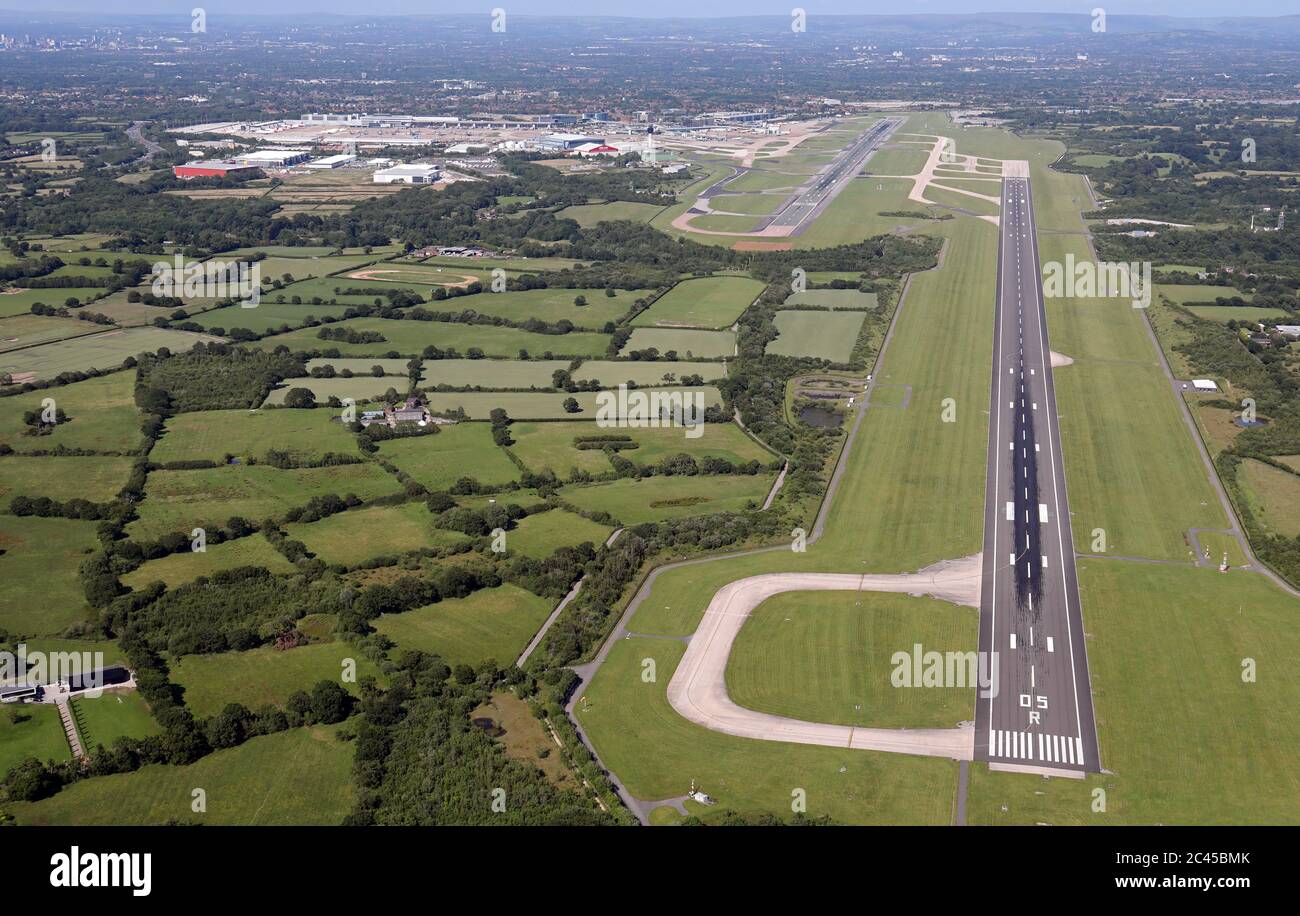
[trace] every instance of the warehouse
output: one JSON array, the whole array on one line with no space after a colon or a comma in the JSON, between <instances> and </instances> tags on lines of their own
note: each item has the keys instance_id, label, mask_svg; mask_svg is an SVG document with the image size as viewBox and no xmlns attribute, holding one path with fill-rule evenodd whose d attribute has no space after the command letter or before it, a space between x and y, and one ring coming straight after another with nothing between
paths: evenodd
<instances>
[{"instance_id":1,"label":"warehouse","mask_svg":"<svg viewBox=\"0 0 1300 916\"><path fill-rule=\"evenodd\" d=\"M428 184L436 182L440 174L436 166L421 164L409 164L396 166L374 172L373 177L374 183L389 184L393 183L406 184Z\"/></svg>"},{"instance_id":2,"label":"warehouse","mask_svg":"<svg viewBox=\"0 0 1300 916\"><path fill-rule=\"evenodd\" d=\"M354 163L357 158L355 155L347 154L340 154L321 158L305 163L305 168L310 169L328 170L342 167Z\"/></svg>"},{"instance_id":3,"label":"warehouse","mask_svg":"<svg viewBox=\"0 0 1300 916\"><path fill-rule=\"evenodd\" d=\"M208 161L204 162L194 162L184 165L176 165L173 170L175 177L186 179L201 177L215 177L219 178L234 177L247 177L257 172L256 167L241 164L229 161Z\"/></svg>"},{"instance_id":4,"label":"warehouse","mask_svg":"<svg viewBox=\"0 0 1300 916\"><path fill-rule=\"evenodd\" d=\"M571 151L586 144L604 144L604 138L575 134L556 133L542 138L539 142L539 148L546 150Z\"/></svg>"},{"instance_id":5,"label":"warehouse","mask_svg":"<svg viewBox=\"0 0 1300 916\"><path fill-rule=\"evenodd\" d=\"M284 168L306 162L311 158L309 153L296 150L278 149L267 149L237 155L232 157L232 161L240 165L268 168Z\"/></svg>"}]
</instances>

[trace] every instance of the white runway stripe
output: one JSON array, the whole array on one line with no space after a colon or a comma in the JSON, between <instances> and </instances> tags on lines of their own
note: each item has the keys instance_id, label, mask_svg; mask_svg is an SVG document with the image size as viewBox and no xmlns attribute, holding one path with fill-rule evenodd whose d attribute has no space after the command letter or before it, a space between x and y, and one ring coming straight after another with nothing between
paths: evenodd
<instances>
[{"instance_id":1,"label":"white runway stripe","mask_svg":"<svg viewBox=\"0 0 1300 916\"><path fill-rule=\"evenodd\" d=\"M1034 732L1018 732L992 728L989 739L989 756L993 759L1036 760L1048 763L1082 765L1082 742L1079 738Z\"/></svg>"}]
</instances>

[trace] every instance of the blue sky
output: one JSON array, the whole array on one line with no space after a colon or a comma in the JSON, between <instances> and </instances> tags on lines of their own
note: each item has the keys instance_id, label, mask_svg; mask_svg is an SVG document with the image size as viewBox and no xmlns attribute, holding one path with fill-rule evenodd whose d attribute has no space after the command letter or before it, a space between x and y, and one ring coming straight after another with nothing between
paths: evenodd
<instances>
[{"instance_id":1,"label":"blue sky","mask_svg":"<svg viewBox=\"0 0 1300 916\"><path fill-rule=\"evenodd\" d=\"M211 13L294 13L327 12L373 15L396 14L441 15L464 14L500 7L515 15L619 15L640 17L770 15L787 16L793 6L803 7L810 17L819 14L861 14L938 13L994 11L1026 11L1088 13L1095 6L1105 7L1109 15L1138 14L1186 16L1255 16L1288 15L1297 12L1295 0L902 0L690 0L663 0L624 2L613 0L474 0L451 3L425 0L374 0L360 5L354 0L45 0L34 4L28 0L0 0L0 10L27 11L90 11L98 13L176 14L186 16L192 7L201 6Z\"/></svg>"}]
</instances>

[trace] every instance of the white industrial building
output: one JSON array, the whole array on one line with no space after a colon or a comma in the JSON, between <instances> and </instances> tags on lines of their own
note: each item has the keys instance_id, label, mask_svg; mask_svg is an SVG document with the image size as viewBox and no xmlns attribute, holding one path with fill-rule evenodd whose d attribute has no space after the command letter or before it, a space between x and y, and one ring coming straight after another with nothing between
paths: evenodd
<instances>
[{"instance_id":1,"label":"white industrial building","mask_svg":"<svg viewBox=\"0 0 1300 916\"><path fill-rule=\"evenodd\" d=\"M267 149L233 155L230 160L240 165L267 168L283 168L303 163L311 158L309 153L300 150L282 149Z\"/></svg>"},{"instance_id":2,"label":"white industrial building","mask_svg":"<svg viewBox=\"0 0 1300 916\"><path fill-rule=\"evenodd\" d=\"M373 183L388 184L394 183L407 184L430 184L436 182L440 176L440 172L436 166L424 164L407 164L379 170L373 173Z\"/></svg>"},{"instance_id":3,"label":"white industrial building","mask_svg":"<svg viewBox=\"0 0 1300 916\"><path fill-rule=\"evenodd\" d=\"M339 168L354 163L358 157L351 154L339 154L316 159L309 162L305 163L305 168L326 170Z\"/></svg>"}]
</instances>

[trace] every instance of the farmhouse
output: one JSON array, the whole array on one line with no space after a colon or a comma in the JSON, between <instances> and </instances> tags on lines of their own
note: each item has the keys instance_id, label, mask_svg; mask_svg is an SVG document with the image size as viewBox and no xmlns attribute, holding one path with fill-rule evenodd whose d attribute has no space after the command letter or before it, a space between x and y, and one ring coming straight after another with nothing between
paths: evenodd
<instances>
[{"instance_id":1,"label":"farmhouse","mask_svg":"<svg viewBox=\"0 0 1300 916\"><path fill-rule=\"evenodd\" d=\"M359 420L363 427L376 423L383 423L394 428L399 423L416 423L422 426L432 423L436 425L450 425L457 421L432 416L431 412L421 399L411 396L398 404L386 406L383 410L369 410L361 413Z\"/></svg>"}]
</instances>

